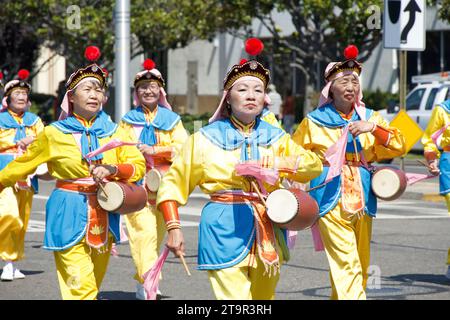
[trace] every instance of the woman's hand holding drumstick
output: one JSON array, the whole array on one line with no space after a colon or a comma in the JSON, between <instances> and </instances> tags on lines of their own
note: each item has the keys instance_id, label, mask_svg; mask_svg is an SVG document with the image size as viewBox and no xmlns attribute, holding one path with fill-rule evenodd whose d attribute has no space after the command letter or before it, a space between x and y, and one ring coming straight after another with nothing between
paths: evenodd
<instances>
[{"instance_id":1,"label":"woman's hand holding drumstick","mask_svg":"<svg viewBox=\"0 0 450 320\"><path fill-rule=\"evenodd\" d=\"M169 250L173 252L175 256L179 257L189 277L191 274L184 258L184 237L182 232L181 229L175 228L177 229L172 229L168 231L168 239L166 245L169 249Z\"/></svg>"},{"instance_id":2,"label":"woman's hand holding drumstick","mask_svg":"<svg viewBox=\"0 0 450 320\"><path fill-rule=\"evenodd\" d=\"M91 164L89 167L89 171L92 176L94 180L99 186L101 188L104 195L107 199L107 195L103 187L102 181L107 177L113 175L117 173L117 167L111 165L101 164L97 165Z\"/></svg>"}]
</instances>

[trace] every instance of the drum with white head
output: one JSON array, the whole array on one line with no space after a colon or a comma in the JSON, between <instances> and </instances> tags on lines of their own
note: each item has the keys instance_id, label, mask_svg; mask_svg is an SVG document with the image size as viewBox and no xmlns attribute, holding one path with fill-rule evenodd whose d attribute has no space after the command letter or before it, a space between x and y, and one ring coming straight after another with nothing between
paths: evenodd
<instances>
[{"instance_id":1,"label":"drum with white head","mask_svg":"<svg viewBox=\"0 0 450 320\"><path fill-rule=\"evenodd\" d=\"M289 188L291 189L279 189L270 193L266 200L267 213L270 220L280 227L290 230L302 230L311 227L319 217L319 210L317 202L306 192L299 189Z\"/></svg>"},{"instance_id":2,"label":"drum with white head","mask_svg":"<svg viewBox=\"0 0 450 320\"><path fill-rule=\"evenodd\" d=\"M406 189L407 185L407 179L405 174L402 170L391 167L386 166L377 168L374 173L371 180L371 186L372 190L377 197L383 200L390 201L394 200L398 198L403 194Z\"/></svg>"},{"instance_id":3,"label":"drum with white head","mask_svg":"<svg viewBox=\"0 0 450 320\"><path fill-rule=\"evenodd\" d=\"M147 200L147 193L144 187L133 183L127 183L117 181L113 182L108 182L98 189L97 193L97 197L99 204L105 211L123 214L132 213L141 210L146 206Z\"/></svg>"}]
</instances>

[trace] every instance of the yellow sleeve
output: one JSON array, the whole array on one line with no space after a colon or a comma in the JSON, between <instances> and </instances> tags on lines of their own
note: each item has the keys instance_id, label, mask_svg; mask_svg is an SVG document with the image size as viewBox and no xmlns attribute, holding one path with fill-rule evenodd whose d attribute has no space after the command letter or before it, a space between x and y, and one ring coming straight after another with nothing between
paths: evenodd
<instances>
[{"instance_id":1,"label":"yellow sleeve","mask_svg":"<svg viewBox=\"0 0 450 320\"><path fill-rule=\"evenodd\" d=\"M44 130L44 125L41 119L39 118L35 126L35 130L36 136L41 132Z\"/></svg>"},{"instance_id":2,"label":"yellow sleeve","mask_svg":"<svg viewBox=\"0 0 450 320\"><path fill-rule=\"evenodd\" d=\"M29 145L25 153L8 164L4 169L0 171L0 184L5 187L13 186L18 181L25 180L28 175L34 172L39 165L46 162L51 158L50 145L48 140L46 127L37 137L35 141Z\"/></svg>"},{"instance_id":3,"label":"yellow sleeve","mask_svg":"<svg viewBox=\"0 0 450 320\"><path fill-rule=\"evenodd\" d=\"M133 174L128 180L132 182L138 181L144 177L146 170L146 166L145 159L142 154L136 146L122 146L115 149L117 157L118 164L133 164L134 168ZM120 126L119 127L113 137L118 139L122 141L132 141L133 137L129 135L132 133Z\"/></svg>"},{"instance_id":4,"label":"yellow sleeve","mask_svg":"<svg viewBox=\"0 0 450 320\"><path fill-rule=\"evenodd\" d=\"M279 154L280 158L275 160L275 167L283 169L288 169L283 173L284 170L281 170L280 176L289 178L298 182L305 183L315 178L321 174L323 167L321 160L314 152L307 150L293 141L287 133L282 139Z\"/></svg>"},{"instance_id":5,"label":"yellow sleeve","mask_svg":"<svg viewBox=\"0 0 450 320\"><path fill-rule=\"evenodd\" d=\"M273 126L281 129L284 130L281 126L279 122L276 118L275 114L272 112L267 112L269 113L265 116L260 119L264 121L265 121Z\"/></svg>"},{"instance_id":6,"label":"yellow sleeve","mask_svg":"<svg viewBox=\"0 0 450 320\"><path fill-rule=\"evenodd\" d=\"M309 120L306 118L304 118L297 128L293 135L292 136L292 140L296 143L304 148L304 149L311 150L313 149L313 144L311 135L311 131L309 127Z\"/></svg>"},{"instance_id":7,"label":"yellow sleeve","mask_svg":"<svg viewBox=\"0 0 450 320\"><path fill-rule=\"evenodd\" d=\"M189 135L183 125L181 119L177 124L172 131L172 141L171 145L174 149L174 155L172 161L176 156L176 155L180 153L182 146L186 141Z\"/></svg>"},{"instance_id":8,"label":"yellow sleeve","mask_svg":"<svg viewBox=\"0 0 450 320\"><path fill-rule=\"evenodd\" d=\"M199 185L203 177L202 149L200 144L196 143L201 133L197 132L189 137L181 149L181 153L175 158L169 170L163 178L157 196L157 207L162 202L169 200L177 201L179 205L186 205L189 196L197 185Z\"/></svg>"},{"instance_id":9,"label":"yellow sleeve","mask_svg":"<svg viewBox=\"0 0 450 320\"><path fill-rule=\"evenodd\" d=\"M403 156L406 150L404 138L402 134L398 129L394 127L390 127L388 123L378 112L374 112L368 121L374 123L384 129L389 131L389 138L387 143L385 144L380 143L377 139L374 139L373 152L375 156L373 161L379 161L385 159L390 159L396 157Z\"/></svg>"},{"instance_id":10,"label":"yellow sleeve","mask_svg":"<svg viewBox=\"0 0 450 320\"><path fill-rule=\"evenodd\" d=\"M431 137L433 133L439 130L445 126L445 112L440 106L436 106L433 110L431 115L430 120L421 140L421 141L424 146L424 153L434 153L438 158L440 154L437 146L434 143Z\"/></svg>"}]
</instances>

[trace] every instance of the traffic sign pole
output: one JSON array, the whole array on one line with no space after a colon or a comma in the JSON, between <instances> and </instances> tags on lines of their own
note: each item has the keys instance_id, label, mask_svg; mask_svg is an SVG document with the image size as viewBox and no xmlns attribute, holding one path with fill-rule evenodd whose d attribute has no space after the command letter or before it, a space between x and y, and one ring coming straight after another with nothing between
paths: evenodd
<instances>
[{"instance_id":1,"label":"traffic sign pole","mask_svg":"<svg viewBox=\"0 0 450 320\"><path fill-rule=\"evenodd\" d=\"M407 51L404 50L400 50L400 64L399 62L400 70L400 79L399 94L400 110L405 110L406 109L406 105L407 77ZM402 172L403 171L405 166L404 163L404 157L402 155L400 163Z\"/></svg>"}]
</instances>

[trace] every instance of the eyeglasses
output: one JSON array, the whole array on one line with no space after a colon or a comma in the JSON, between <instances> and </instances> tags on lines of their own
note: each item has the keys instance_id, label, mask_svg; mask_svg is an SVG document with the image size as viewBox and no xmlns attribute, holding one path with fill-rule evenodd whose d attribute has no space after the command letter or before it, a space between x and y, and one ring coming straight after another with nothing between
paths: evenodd
<instances>
[{"instance_id":1,"label":"eyeglasses","mask_svg":"<svg viewBox=\"0 0 450 320\"><path fill-rule=\"evenodd\" d=\"M137 93L144 93L148 90L155 92L159 91L159 85L155 83L151 83L151 84L145 87L139 87L137 91L139 92Z\"/></svg>"},{"instance_id":2,"label":"eyeglasses","mask_svg":"<svg viewBox=\"0 0 450 320\"><path fill-rule=\"evenodd\" d=\"M23 96L28 96L28 93L23 91L15 91L11 93L11 96L16 97L18 97L22 95Z\"/></svg>"}]
</instances>

